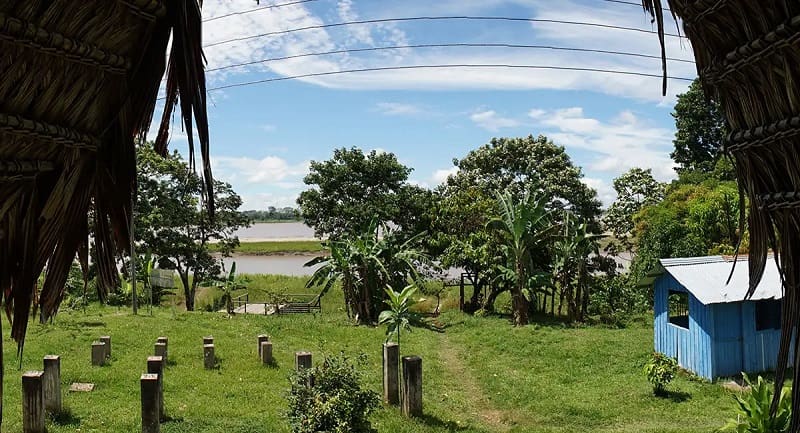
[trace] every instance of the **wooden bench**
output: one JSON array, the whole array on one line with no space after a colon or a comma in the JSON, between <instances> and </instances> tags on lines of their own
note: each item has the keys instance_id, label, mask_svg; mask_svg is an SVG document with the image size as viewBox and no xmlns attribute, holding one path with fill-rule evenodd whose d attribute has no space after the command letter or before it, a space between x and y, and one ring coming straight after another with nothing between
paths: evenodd
<instances>
[{"instance_id":1,"label":"wooden bench","mask_svg":"<svg viewBox=\"0 0 800 433\"><path fill-rule=\"evenodd\" d=\"M289 301L282 305L277 306L276 310L276 314L312 313L321 312L321 299L320 295L310 294L296 294L292 295L289 295Z\"/></svg>"}]
</instances>

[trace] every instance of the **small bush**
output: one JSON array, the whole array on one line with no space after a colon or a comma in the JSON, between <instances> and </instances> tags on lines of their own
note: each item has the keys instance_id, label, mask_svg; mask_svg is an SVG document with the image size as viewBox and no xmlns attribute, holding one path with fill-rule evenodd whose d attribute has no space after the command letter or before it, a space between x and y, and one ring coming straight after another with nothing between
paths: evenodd
<instances>
[{"instance_id":1,"label":"small bush","mask_svg":"<svg viewBox=\"0 0 800 433\"><path fill-rule=\"evenodd\" d=\"M769 383L759 375L754 385L750 380L747 375L743 373L744 382L751 388L742 394L733 396L737 403L736 414L736 419L731 419L717 431L724 432L751 433L782 433L790 431L791 413L791 388L784 386L779 399L775 417L769 416L774 393L774 385Z\"/></svg>"},{"instance_id":2,"label":"small bush","mask_svg":"<svg viewBox=\"0 0 800 433\"><path fill-rule=\"evenodd\" d=\"M362 354L354 361L343 354L326 357L322 363L312 368L293 373L290 378L291 388L288 395L289 407L288 415L292 431L296 433L328 432L333 433L367 433L373 431L369 419L369 414L379 406L380 400L378 394L373 391L364 389L358 367L363 367L366 362L366 356ZM313 379L313 388L305 385Z\"/></svg>"},{"instance_id":3,"label":"small bush","mask_svg":"<svg viewBox=\"0 0 800 433\"><path fill-rule=\"evenodd\" d=\"M653 391L655 395L663 395L666 390L666 386L671 382L678 370L678 365L676 360L660 353L654 352L644 366L644 371L648 380L653 385Z\"/></svg>"}]
</instances>

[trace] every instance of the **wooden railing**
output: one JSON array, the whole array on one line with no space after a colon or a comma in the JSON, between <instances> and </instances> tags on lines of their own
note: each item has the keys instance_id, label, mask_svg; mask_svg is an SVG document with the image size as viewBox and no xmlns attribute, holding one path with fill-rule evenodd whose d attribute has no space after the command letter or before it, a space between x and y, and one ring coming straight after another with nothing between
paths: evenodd
<instances>
[{"instance_id":1,"label":"wooden railing","mask_svg":"<svg viewBox=\"0 0 800 433\"><path fill-rule=\"evenodd\" d=\"M244 306L244 312L246 315L247 311L247 305L249 302L249 292L244 294L236 297L232 299L232 305L234 310L239 307Z\"/></svg>"}]
</instances>

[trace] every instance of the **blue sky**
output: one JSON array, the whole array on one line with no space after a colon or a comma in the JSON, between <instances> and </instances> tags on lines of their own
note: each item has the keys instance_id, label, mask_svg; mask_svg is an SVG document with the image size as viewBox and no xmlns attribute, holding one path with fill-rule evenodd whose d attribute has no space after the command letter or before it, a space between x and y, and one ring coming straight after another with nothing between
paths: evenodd
<instances>
[{"instance_id":1,"label":"blue sky","mask_svg":"<svg viewBox=\"0 0 800 433\"><path fill-rule=\"evenodd\" d=\"M264 209L268 206L294 206L310 161L329 159L334 148L356 146L366 150L377 149L395 153L401 162L413 168L411 181L433 188L453 170L452 161L496 136L545 135L565 146L573 161L584 169L585 182L594 188L607 206L614 198L611 180L633 166L652 168L656 178L666 181L675 176L669 156L675 127L671 114L676 94L684 91L689 83L670 79L667 97L661 98L661 79L591 72L519 69L453 68L352 73L266 83L209 92L213 167L216 178L230 182L243 197L245 209ZM533 44L620 51L657 55L660 51L656 35L629 31L551 23L462 21L455 20L384 23L317 29L239 41L206 48L209 68L290 55L356 48L434 43L488 43ZM637 6L599 0L582 1L562 0L317 0L223 18L204 23L205 44L280 30L346 21L422 16L471 15L563 20L652 29L649 18ZM405 49L304 57L208 72L209 88L263 79L342 70L392 66L447 64L519 64L611 69L660 74L660 60L602 54L533 49L483 47ZM257 8L255 1L204 1L205 18ZM693 54L687 41L668 37L668 56L690 60ZM692 63L670 62L669 75L693 78L696 72ZM175 123L171 145L185 153L186 138Z\"/></svg>"}]
</instances>

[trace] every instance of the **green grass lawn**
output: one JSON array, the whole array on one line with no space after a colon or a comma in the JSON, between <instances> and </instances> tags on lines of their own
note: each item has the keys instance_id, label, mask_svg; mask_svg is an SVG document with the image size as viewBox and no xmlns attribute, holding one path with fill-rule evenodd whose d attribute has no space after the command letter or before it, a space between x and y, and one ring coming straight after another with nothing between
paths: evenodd
<instances>
[{"instance_id":1,"label":"green grass lawn","mask_svg":"<svg viewBox=\"0 0 800 433\"><path fill-rule=\"evenodd\" d=\"M338 291L323 299L322 315L260 316L179 312L169 307L154 308L153 316L141 313L135 317L125 308L91 306L88 311L62 311L51 325L31 324L22 359L16 357L16 347L6 340L4 431L21 431L20 377L23 370L40 369L43 354L61 354L65 406L69 407L73 417L48 425L49 432L131 432L140 430L139 377L159 335L169 336L170 363L165 374L165 402L170 421L161 426L164 432L212 432L227 433L288 432L285 395L295 350L312 350L316 363L325 352L367 353L370 361L364 372L367 386L379 392L381 385L380 355L385 329L352 326L343 312L341 296ZM418 354L423 357L425 418L405 420L395 408L382 407L373 417L373 426L380 432L404 433L485 432L706 432L717 429L732 414L733 402L729 393L716 384L696 382L680 376L672 387L674 398L655 398L640 369L652 348L652 327L640 324L624 329L539 324L515 329L502 317L475 318L450 310L439 319L447 327L443 333L419 329L403 336L402 355ZM90 366L90 343L105 333L113 337L113 359L109 367ZM253 289L283 286L294 292L307 292L300 277L255 276L251 278ZM256 335L270 334L278 367L261 367L256 353ZM203 371L201 336L214 335L221 369ZM93 382L97 386L93 393L65 393L70 382Z\"/></svg>"},{"instance_id":2,"label":"green grass lawn","mask_svg":"<svg viewBox=\"0 0 800 433\"><path fill-rule=\"evenodd\" d=\"M255 255L295 254L309 254L322 252L324 250L320 241L311 240L313 241L274 241L252 242L243 242L234 250L234 254ZM215 244L209 244L211 252L218 250Z\"/></svg>"}]
</instances>

